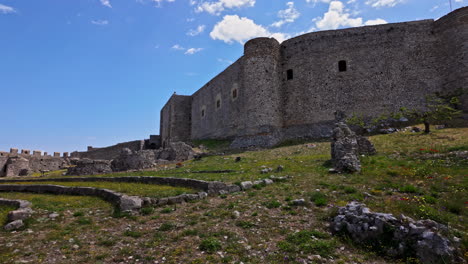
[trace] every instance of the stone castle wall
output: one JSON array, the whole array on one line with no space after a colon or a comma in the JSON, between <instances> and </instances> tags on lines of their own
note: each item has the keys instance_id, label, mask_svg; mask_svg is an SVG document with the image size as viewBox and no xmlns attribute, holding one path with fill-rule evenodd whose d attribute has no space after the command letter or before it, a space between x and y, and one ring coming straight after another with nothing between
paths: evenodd
<instances>
[{"instance_id":1,"label":"stone castle wall","mask_svg":"<svg viewBox=\"0 0 468 264\"><path fill-rule=\"evenodd\" d=\"M275 39L259 38L248 41L244 47L244 55L237 61L191 96L183 101L172 97L161 112L161 133L163 142L200 139L235 139L236 146L261 145L272 145L283 139L330 137L335 111L341 111L349 115L355 114L370 117L396 112L402 107L421 108L425 102L425 96L436 92L449 93L459 88L467 88L468 74L468 58L466 54L468 43L468 8L461 8L436 21L426 20L310 33L293 38L280 44ZM467 96L463 97L465 110L467 110ZM184 116L175 122L174 116Z\"/></svg>"},{"instance_id":2,"label":"stone castle wall","mask_svg":"<svg viewBox=\"0 0 468 264\"><path fill-rule=\"evenodd\" d=\"M22 174L20 176L36 172L45 171L53 171L63 169L69 165L68 153L64 152L62 157L59 152L54 152L53 155L48 155L48 152L34 151L32 155L29 150L23 150L19 153L18 149L13 148L8 152L0 152L0 177L11 176L18 176L18 174Z\"/></svg>"},{"instance_id":3,"label":"stone castle wall","mask_svg":"<svg viewBox=\"0 0 468 264\"><path fill-rule=\"evenodd\" d=\"M141 150L145 148L145 140L137 140L133 141L121 143L111 146L102 148L98 148L88 147L88 151L84 152L72 152L71 155L72 158L77 158L82 159L84 158L98 160L111 160L119 156L120 153L123 148L129 148L130 150L137 151Z\"/></svg>"}]
</instances>

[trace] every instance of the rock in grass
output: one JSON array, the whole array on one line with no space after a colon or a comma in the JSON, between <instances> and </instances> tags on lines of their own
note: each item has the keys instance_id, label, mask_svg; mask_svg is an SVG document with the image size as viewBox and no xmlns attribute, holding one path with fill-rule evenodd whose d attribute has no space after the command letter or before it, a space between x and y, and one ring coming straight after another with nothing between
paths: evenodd
<instances>
[{"instance_id":1,"label":"rock in grass","mask_svg":"<svg viewBox=\"0 0 468 264\"><path fill-rule=\"evenodd\" d=\"M305 205L305 199L297 199L292 201L292 205L296 206L300 206Z\"/></svg>"},{"instance_id":2,"label":"rock in grass","mask_svg":"<svg viewBox=\"0 0 468 264\"><path fill-rule=\"evenodd\" d=\"M242 190L247 190L253 187L253 185L251 181L244 181L246 182L241 182L240 187L241 185Z\"/></svg>"},{"instance_id":3,"label":"rock in grass","mask_svg":"<svg viewBox=\"0 0 468 264\"><path fill-rule=\"evenodd\" d=\"M16 230L24 226L24 224L22 220L16 220L14 221L9 223L4 226L4 228L7 232L8 231Z\"/></svg>"},{"instance_id":4,"label":"rock in grass","mask_svg":"<svg viewBox=\"0 0 468 264\"><path fill-rule=\"evenodd\" d=\"M363 204L352 202L345 207L341 207L338 212L338 215L334 217L330 226L333 233L338 234L347 234L355 242L374 247L390 256L399 257L405 256L418 258L423 263L456 263L456 252L451 241L442 235L442 232L447 230L447 227L432 220L423 220L417 221L405 216L401 216L399 220L391 214L373 212Z\"/></svg>"},{"instance_id":5,"label":"rock in grass","mask_svg":"<svg viewBox=\"0 0 468 264\"><path fill-rule=\"evenodd\" d=\"M9 212L7 217L9 222L11 222L17 220L24 220L30 217L32 213L32 209L28 208L22 208L20 209L19 209L12 211Z\"/></svg>"}]
</instances>

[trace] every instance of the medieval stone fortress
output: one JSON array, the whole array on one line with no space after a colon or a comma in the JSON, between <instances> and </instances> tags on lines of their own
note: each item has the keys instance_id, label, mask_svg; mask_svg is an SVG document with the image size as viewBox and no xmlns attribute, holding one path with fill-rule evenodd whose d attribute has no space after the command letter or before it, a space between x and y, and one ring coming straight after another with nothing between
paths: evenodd
<instances>
[{"instance_id":1,"label":"medieval stone fortress","mask_svg":"<svg viewBox=\"0 0 468 264\"><path fill-rule=\"evenodd\" d=\"M12 148L7 152L0 152L0 217L0 263L373 263L468 263L468 227L466 174L468 161L468 6L454 11L437 20L426 20L308 33L280 43L273 38L256 38L245 43L243 56L189 97L173 94L160 112L160 135L150 135L148 139L120 143L107 147L88 146L87 150L51 154L43 151ZM370 133L364 125L356 129L351 120L355 117L374 119L402 112L408 114L401 126L382 123L392 133ZM440 98L435 108L428 105L428 95ZM432 132L428 129L438 121L445 123Z\"/></svg>"},{"instance_id":2,"label":"medieval stone fortress","mask_svg":"<svg viewBox=\"0 0 468 264\"><path fill-rule=\"evenodd\" d=\"M449 93L466 86L468 82L468 58L467 54L468 29L466 17L468 8L461 8L437 20L425 20L310 33L287 40L280 44L275 39L263 38L252 39L245 44L243 56L191 96L173 95L161 111L160 131L162 143L174 141L188 141L198 139L233 139L232 147L271 146L288 139L301 138L322 138L331 136L335 111L372 117L396 112L402 107L414 108L423 107L425 96L436 92ZM468 109L468 100L465 96L463 104L464 109Z\"/></svg>"}]
</instances>

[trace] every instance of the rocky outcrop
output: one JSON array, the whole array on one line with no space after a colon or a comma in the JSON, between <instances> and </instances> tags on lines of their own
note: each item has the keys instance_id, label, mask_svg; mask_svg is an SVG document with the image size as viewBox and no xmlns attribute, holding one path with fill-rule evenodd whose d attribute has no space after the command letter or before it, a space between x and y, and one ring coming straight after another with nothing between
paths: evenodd
<instances>
[{"instance_id":1,"label":"rocky outcrop","mask_svg":"<svg viewBox=\"0 0 468 264\"><path fill-rule=\"evenodd\" d=\"M375 155L377 152L374 146L366 137L360 136L356 136L358 147L358 153L361 155Z\"/></svg>"},{"instance_id":2,"label":"rocky outcrop","mask_svg":"<svg viewBox=\"0 0 468 264\"><path fill-rule=\"evenodd\" d=\"M9 212L7 216L7 223L4 227L5 230L9 231L18 229L24 226L24 222L23 221L29 218L33 212L31 208L31 203L27 201L23 200L13 200L0 198L0 205L4 205L16 207L15 210Z\"/></svg>"},{"instance_id":3,"label":"rocky outcrop","mask_svg":"<svg viewBox=\"0 0 468 264\"><path fill-rule=\"evenodd\" d=\"M9 177L12 176L27 176L30 172L29 162L30 161L25 158L18 156L14 156L16 157L10 157L7 162L6 164L5 171L5 176Z\"/></svg>"},{"instance_id":4,"label":"rocky outcrop","mask_svg":"<svg viewBox=\"0 0 468 264\"><path fill-rule=\"evenodd\" d=\"M334 172L343 172L350 173L359 172L361 168L360 162L358 157L359 151L359 147L357 138L355 133L343 122L338 122L333 132L331 147L331 151L332 161L334 168Z\"/></svg>"},{"instance_id":5,"label":"rocky outcrop","mask_svg":"<svg viewBox=\"0 0 468 264\"><path fill-rule=\"evenodd\" d=\"M173 161L182 161L189 160L194 158L195 153L192 148L192 147L183 142L170 142L167 147L163 149L159 149L157 152L157 159Z\"/></svg>"},{"instance_id":6,"label":"rocky outcrop","mask_svg":"<svg viewBox=\"0 0 468 264\"><path fill-rule=\"evenodd\" d=\"M111 162L111 169L114 171L142 170L151 168L158 164L165 163L169 161L183 161L193 159L195 154L192 147L182 142L170 142L166 148L155 150L147 150L133 151L127 148L123 148L119 156Z\"/></svg>"},{"instance_id":7,"label":"rocky outcrop","mask_svg":"<svg viewBox=\"0 0 468 264\"><path fill-rule=\"evenodd\" d=\"M111 169L114 171L119 171L138 170L151 168L155 166L157 159L157 152L153 150L149 150L133 151L127 148L124 148L116 159L112 160L111 165Z\"/></svg>"},{"instance_id":8,"label":"rocky outcrop","mask_svg":"<svg viewBox=\"0 0 468 264\"><path fill-rule=\"evenodd\" d=\"M68 168L67 175L90 175L103 174L110 173L112 172L111 165L111 161L103 160L97 160L84 159L76 161L76 165L73 167Z\"/></svg>"},{"instance_id":9,"label":"rocky outcrop","mask_svg":"<svg viewBox=\"0 0 468 264\"><path fill-rule=\"evenodd\" d=\"M390 256L406 258L411 257L416 257L423 263L452 263L456 261L456 252L451 241L441 234L447 231L447 227L432 220L426 220L416 221L408 217L402 216L398 219L391 214L379 213L373 212L363 204L353 202L344 207L339 208L338 215L333 218L331 225L331 231L336 234L346 234L355 242L373 247L377 250L382 252Z\"/></svg>"}]
</instances>

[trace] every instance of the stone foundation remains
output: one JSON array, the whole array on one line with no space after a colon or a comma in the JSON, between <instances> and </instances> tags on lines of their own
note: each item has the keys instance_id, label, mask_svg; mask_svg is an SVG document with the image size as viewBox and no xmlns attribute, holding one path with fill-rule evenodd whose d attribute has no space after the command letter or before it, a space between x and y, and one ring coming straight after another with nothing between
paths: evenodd
<instances>
[{"instance_id":1,"label":"stone foundation remains","mask_svg":"<svg viewBox=\"0 0 468 264\"><path fill-rule=\"evenodd\" d=\"M442 234L447 231L447 227L432 220L424 220L416 221L403 215L398 219L391 214L379 213L373 212L363 204L352 202L345 207L339 208L338 215L333 218L331 225L331 231L336 234L344 234L349 236L355 242L373 247L377 250L381 251L390 256L399 258L416 257L423 263L462 263L457 261L456 251L453 243Z\"/></svg>"}]
</instances>

